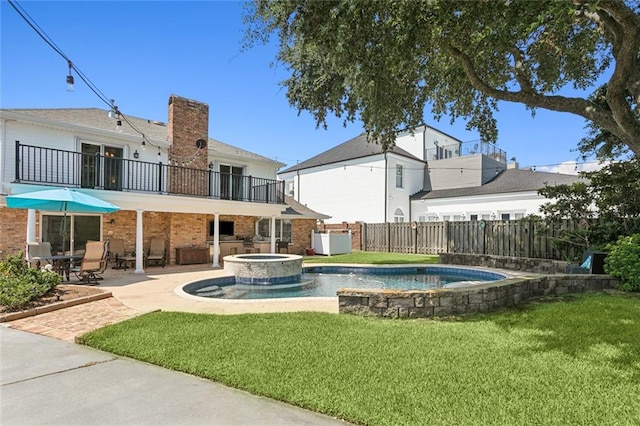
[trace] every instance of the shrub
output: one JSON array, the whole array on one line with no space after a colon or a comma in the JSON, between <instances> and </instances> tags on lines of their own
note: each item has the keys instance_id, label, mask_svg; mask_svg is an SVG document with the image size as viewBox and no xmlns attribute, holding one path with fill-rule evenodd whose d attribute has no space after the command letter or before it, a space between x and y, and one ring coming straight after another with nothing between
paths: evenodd
<instances>
[{"instance_id":1,"label":"shrub","mask_svg":"<svg viewBox=\"0 0 640 426\"><path fill-rule=\"evenodd\" d=\"M633 235L619 238L615 244L609 244L607 248L609 252L605 260L605 272L621 281L620 286L624 291L640 291L640 234Z\"/></svg>"},{"instance_id":2,"label":"shrub","mask_svg":"<svg viewBox=\"0 0 640 426\"><path fill-rule=\"evenodd\" d=\"M29 266L23 259L23 253L19 252L17 256L13 256L9 255L5 260L0 261L0 304L9 310L19 309L31 301L40 297L56 287L62 280L61 276L53 272L40 270Z\"/></svg>"}]
</instances>

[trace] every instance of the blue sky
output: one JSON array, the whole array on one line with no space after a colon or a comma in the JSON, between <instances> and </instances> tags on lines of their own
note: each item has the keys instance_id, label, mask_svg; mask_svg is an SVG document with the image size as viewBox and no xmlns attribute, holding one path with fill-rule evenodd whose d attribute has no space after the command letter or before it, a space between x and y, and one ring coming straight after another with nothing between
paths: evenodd
<instances>
[{"instance_id":1,"label":"blue sky","mask_svg":"<svg viewBox=\"0 0 640 426\"><path fill-rule=\"evenodd\" d=\"M207 103L210 109L209 135L216 139L291 165L309 158L360 134L363 129L358 121L343 128L342 119L329 119L327 130L317 128L311 115L304 112L300 114L288 104L285 91L277 84L288 76L283 66L271 66L277 52L275 44L255 47L247 51L241 49L244 32L241 3L229 1L110 1L106 2L80 1L22 1L18 3L74 63L108 98L113 98L123 114L167 122L167 99L174 94ZM66 92L67 63L32 30L5 0L0 1L0 104L1 108L76 108L95 107L107 109L106 105L77 78L74 93ZM521 166L536 166L537 170L573 172L576 166L571 162L560 168L543 166L577 161L579 154L574 148L585 133L583 119L570 114L538 110L535 117L521 105L501 103L497 116L499 129L498 147L507 152L507 158L516 157ZM466 131L463 120L450 125L448 117L436 123L427 108L424 115L426 123L464 141L478 140L478 133Z\"/></svg>"}]
</instances>

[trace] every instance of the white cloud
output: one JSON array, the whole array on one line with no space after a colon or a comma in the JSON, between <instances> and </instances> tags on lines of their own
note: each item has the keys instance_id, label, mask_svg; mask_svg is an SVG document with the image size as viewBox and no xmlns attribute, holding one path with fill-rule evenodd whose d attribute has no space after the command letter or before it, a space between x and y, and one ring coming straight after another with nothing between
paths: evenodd
<instances>
[{"instance_id":1,"label":"white cloud","mask_svg":"<svg viewBox=\"0 0 640 426\"><path fill-rule=\"evenodd\" d=\"M563 162L557 165L545 166L532 166L531 168L541 172L555 173L575 175L582 171L595 171L600 169L605 166L608 162L601 163L597 161L594 161L582 163L573 160Z\"/></svg>"}]
</instances>

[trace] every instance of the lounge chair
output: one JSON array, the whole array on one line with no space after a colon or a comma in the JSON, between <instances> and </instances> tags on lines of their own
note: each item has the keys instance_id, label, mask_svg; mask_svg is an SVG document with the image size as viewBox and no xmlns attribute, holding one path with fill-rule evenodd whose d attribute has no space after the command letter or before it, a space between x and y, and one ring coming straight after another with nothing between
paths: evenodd
<instances>
[{"instance_id":1,"label":"lounge chair","mask_svg":"<svg viewBox=\"0 0 640 426\"><path fill-rule=\"evenodd\" d=\"M150 238L150 244L148 253L145 259L145 267L149 266L150 261L156 264L160 264L163 268L166 263L166 251L165 240L161 238L155 237Z\"/></svg>"},{"instance_id":2,"label":"lounge chair","mask_svg":"<svg viewBox=\"0 0 640 426\"><path fill-rule=\"evenodd\" d=\"M109 257L110 261L114 264L113 269L122 269L126 270L129 263L134 264L137 258L131 253L128 254L125 249L124 239L110 239L109 242Z\"/></svg>"},{"instance_id":3,"label":"lounge chair","mask_svg":"<svg viewBox=\"0 0 640 426\"><path fill-rule=\"evenodd\" d=\"M74 272L77 278L85 284L97 284L98 280L103 279L101 275L106 270L108 263L108 242L100 241L88 241L85 248L85 252L79 267L71 268L71 272Z\"/></svg>"}]
</instances>

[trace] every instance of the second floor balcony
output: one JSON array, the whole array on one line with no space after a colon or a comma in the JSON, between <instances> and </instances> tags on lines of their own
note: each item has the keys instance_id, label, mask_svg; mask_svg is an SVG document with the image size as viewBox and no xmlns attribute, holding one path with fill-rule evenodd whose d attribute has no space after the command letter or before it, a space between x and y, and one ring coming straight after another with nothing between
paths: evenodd
<instances>
[{"instance_id":1,"label":"second floor balcony","mask_svg":"<svg viewBox=\"0 0 640 426\"><path fill-rule=\"evenodd\" d=\"M223 173L208 169L200 169L168 164L147 162L107 156L99 154L90 154L21 144L16 140L15 149L15 182L93 189L175 195L247 202L275 204L284 204L284 182L276 180L243 175L235 173Z\"/></svg>"}]
</instances>

